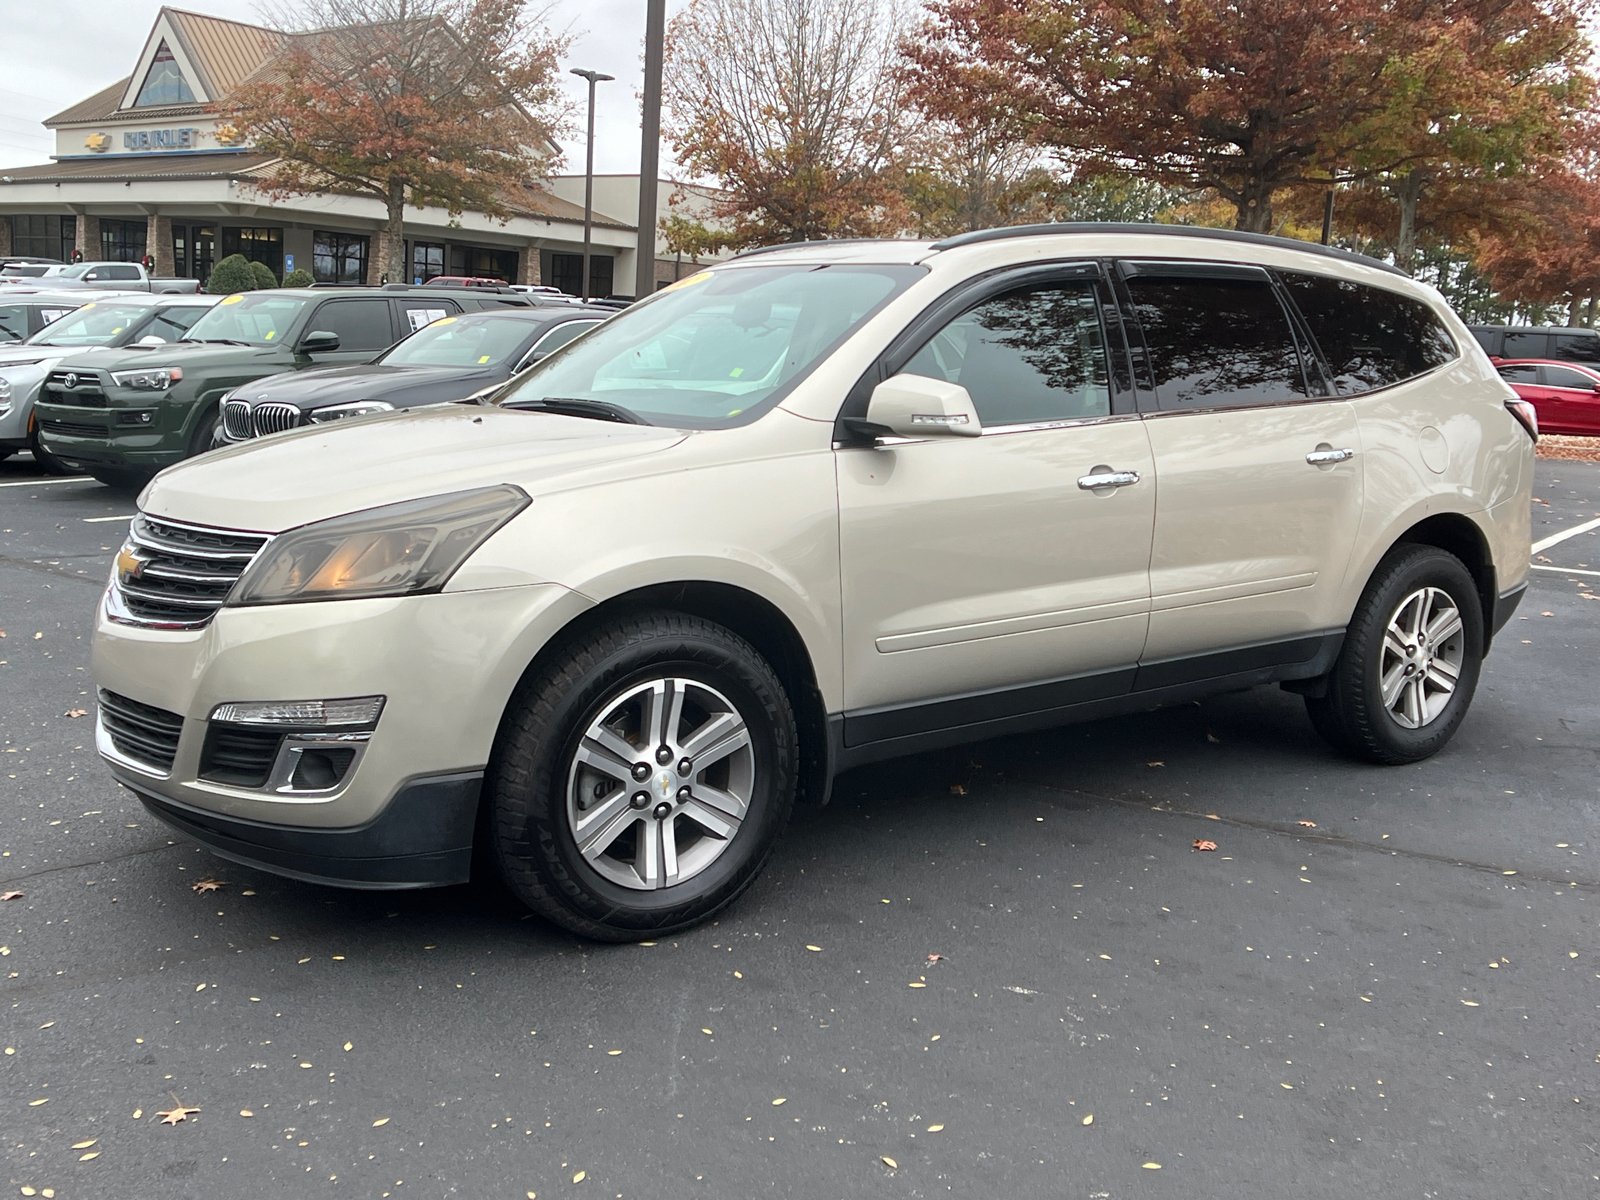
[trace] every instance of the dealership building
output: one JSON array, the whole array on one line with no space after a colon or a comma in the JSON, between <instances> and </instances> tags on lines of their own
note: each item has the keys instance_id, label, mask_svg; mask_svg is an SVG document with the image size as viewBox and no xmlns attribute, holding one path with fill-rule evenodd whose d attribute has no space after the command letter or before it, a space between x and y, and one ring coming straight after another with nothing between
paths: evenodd
<instances>
[{"instance_id":1,"label":"dealership building","mask_svg":"<svg viewBox=\"0 0 1600 1200\"><path fill-rule=\"evenodd\" d=\"M237 252L281 275L298 268L310 270L319 283L381 283L377 255L386 213L378 200L332 194L274 197L262 186L278 160L251 147L227 119L228 94L268 66L286 37L271 29L163 7L129 75L43 122L56 138L53 162L37 166L0 169L0 254L130 261L150 256L157 274L206 279L217 260ZM574 294L581 292L583 227L582 176L573 195L572 176L508 197L509 219L408 207L405 219L405 279L416 283L441 274L497 277L510 282L554 285ZM594 204L591 295L633 292L637 238L634 223ZM683 272L683 263L664 256L658 244L656 279L668 282ZM663 215L674 184L660 188Z\"/></svg>"}]
</instances>

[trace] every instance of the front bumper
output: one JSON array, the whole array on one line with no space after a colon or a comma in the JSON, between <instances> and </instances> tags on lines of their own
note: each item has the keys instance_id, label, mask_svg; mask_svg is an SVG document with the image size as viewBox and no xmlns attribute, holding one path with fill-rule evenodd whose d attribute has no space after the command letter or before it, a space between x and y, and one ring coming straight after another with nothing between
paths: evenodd
<instances>
[{"instance_id":1,"label":"front bumper","mask_svg":"<svg viewBox=\"0 0 1600 1200\"><path fill-rule=\"evenodd\" d=\"M369 887L415 886L459 881L470 845L470 811L506 705L530 660L550 638L590 603L559 584L540 584L395 598L221 609L203 629L165 630L118 623L101 608L93 648L93 675L100 688L165 713L175 730L168 767L119 754L104 735L99 739L102 757L117 780L139 794L157 816L227 856L286 874ZM210 714L227 702L326 699L368 695L388 698L363 752L336 787L325 793L290 795L201 778Z\"/></svg>"},{"instance_id":2,"label":"front bumper","mask_svg":"<svg viewBox=\"0 0 1600 1200\"><path fill-rule=\"evenodd\" d=\"M249 821L179 804L134 787L136 793L152 815L226 859L296 879L353 888L389 890L445 886L469 881L482 771L418 779L406 784L371 822L349 829L324 829Z\"/></svg>"}]
</instances>

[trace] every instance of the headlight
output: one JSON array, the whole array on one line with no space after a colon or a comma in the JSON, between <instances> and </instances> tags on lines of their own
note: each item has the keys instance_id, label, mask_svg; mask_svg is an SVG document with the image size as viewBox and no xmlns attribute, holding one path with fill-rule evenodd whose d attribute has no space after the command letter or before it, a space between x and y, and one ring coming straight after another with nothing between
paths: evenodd
<instances>
[{"instance_id":1,"label":"headlight","mask_svg":"<svg viewBox=\"0 0 1600 1200\"><path fill-rule=\"evenodd\" d=\"M180 381L183 377L182 367L162 367L116 372L112 372L110 377L115 385L136 390L166 390L175 382Z\"/></svg>"},{"instance_id":2,"label":"headlight","mask_svg":"<svg viewBox=\"0 0 1600 1200\"><path fill-rule=\"evenodd\" d=\"M4 405L9 408L12 398L12 385L9 380L0 375L0 405Z\"/></svg>"},{"instance_id":3,"label":"headlight","mask_svg":"<svg viewBox=\"0 0 1600 1200\"><path fill-rule=\"evenodd\" d=\"M379 400L364 400L338 404L311 411L308 416L311 423L327 423L365 414L393 411L393 405Z\"/></svg>"},{"instance_id":4,"label":"headlight","mask_svg":"<svg viewBox=\"0 0 1600 1200\"><path fill-rule=\"evenodd\" d=\"M46 361L45 357L30 359L12 359L5 362L3 366L8 369L12 367L31 366L37 365L42 362Z\"/></svg>"},{"instance_id":5,"label":"headlight","mask_svg":"<svg viewBox=\"0 0 1600 1200\"><path fill-rule=\"evenodd\" d=\"M241 579L227 603L241 605L407 595L440 590L463 561L492 534L530 503L528 495L513 485L498 485L382 506L308 525L274 536Z\"/></svg>"}]
</instances>

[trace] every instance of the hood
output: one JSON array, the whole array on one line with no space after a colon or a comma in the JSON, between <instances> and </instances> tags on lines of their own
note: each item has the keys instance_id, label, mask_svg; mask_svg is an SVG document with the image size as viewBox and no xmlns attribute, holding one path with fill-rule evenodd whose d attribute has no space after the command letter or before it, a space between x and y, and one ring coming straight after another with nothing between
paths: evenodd
<instances>
[{"instance_id":1,"label":"hood","mask_svg":"<svg viewBox=\"0 0 1600 1200\"><path fill-rule=\"evenodd\" d=\"M69 348L44 345L24 345L17 342L0 347L0 368L18 363L42 362L60 359L68 354L76 354L96 348L90 347L75 347Z\"/></svg>"},{"instance_id":2,"label":"hood","mask_svg":"<svg viewBox=\"0 0 1600 1200\"><path fill-rule=\"evenodd\" d=\"M277 532L321 519L404 500L505 483L515 484L534 496L556 489L587 468L616 466L670 448L688 437L684 431L474 405L419 409L306 428L221 449L162 471L139 499L141 510L171 519L240 530Z\"/></svg>"},{"instance_id":3,"label":"hood","mask_svg":"<svg viewBox=\"0 0 1600 1200\"><path fill-rule=\"evenodd\" d=\"M454 367L398 367L370 364L313 369L267 377L238 389L234 397L254 404L260 401L287 402L308 410L348 401L381 400L403 407L461 399L506 376L493 368L470 370Z\"/></svg>"},{"instance_id":4,"label":"hood","mask_svg":"<svg viewBox=\"0 0 1600 1200\"><path fill-rule=\"evenodd\" d=\"M199 368L215 365L232 367L245 366L258 361L264 364L282 364L288 356L285 346L245 346L191 342L177 342L160 345L131 345L112 349L100 348L94 353L92 362L84 365L90 369L110 371L172 365ZM64 366L73 366L83 352L74 348Z\"/></svg>"}]
</instances>

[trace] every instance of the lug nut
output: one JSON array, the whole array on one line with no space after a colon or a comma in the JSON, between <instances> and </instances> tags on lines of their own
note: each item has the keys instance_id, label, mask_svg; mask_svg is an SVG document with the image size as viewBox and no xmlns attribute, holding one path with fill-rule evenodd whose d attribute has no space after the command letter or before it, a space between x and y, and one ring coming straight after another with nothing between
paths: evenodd
<instances>
[{"instance_id":1,"label":"lug nut","mask_svg":"<svg viewBox=\"0 0 1600 1200\"><path fill-rule=\"evenodd\" d=\"M648 793L640 791L634 794L630 799L630 803L633 808L641 810L647 807L651 801Z\"/></svg>"},{"instance_id":2,"label":"lug nut","mask_svg":"<svg viewBox=\"0 0 1600 1200\"><path fill-rule=\"evenodd\" d=\"M632 769L632 776L635 781L642 782L651 775L651 768L649 764L641 762L636 764Z\"/></svg>"},{"instance_id":3,"label":"lug nut","mask_svg":"<svg viewBox=\"0 0 1600 1200\"><path fill-rule=\"evenodd\" d=\"M671 761L672 750L663 744L656 753L656 759L657 763L664 766Z\"/></svg>"},{"instance_id":4,"label":"lug nut","mask_svg":"<svg viewBox=\"0 0 1600 1200\"><path fill-rule=\"evenodd\" d=\"M653 812L654 817L659 820L664 819L671 814L672 806L666 801L657 804Z\"/></svg>"},{"instance_id":5,"label":"lug nut","mask_svg":"<svg viewBox=\"0 0 1600 1200\"><path fill-rule=\"evenodd\" d=\"M686 785L679 788L677 795L679 802L687 801L692 798L692 793L690 787Z\"/></svg>"},{"instance_id":6,"label":"lug nut","mask_svg":"<svg viewBox=\"0 0 1600 1200\"><path fill-rule=\"evenodd\" d=\"M686 757L679 762L677 769L679 775L687 777L691 774L693 769L691 760Z\"/></svg>"}]
</instances>

